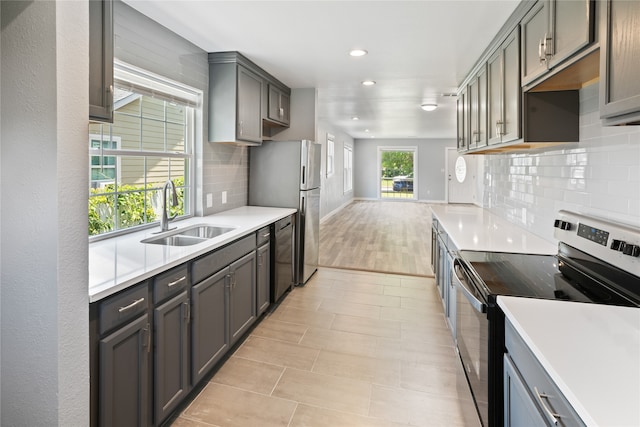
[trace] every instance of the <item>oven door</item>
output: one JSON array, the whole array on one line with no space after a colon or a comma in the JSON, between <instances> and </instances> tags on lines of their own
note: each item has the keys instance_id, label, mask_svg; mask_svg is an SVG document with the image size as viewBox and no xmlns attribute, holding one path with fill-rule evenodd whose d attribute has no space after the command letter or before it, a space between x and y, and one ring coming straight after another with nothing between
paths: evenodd
<instances>
[{"instance_id":1,"label":"oven door","mask_svg":"<svg viewBox=\"0 0 640 427\"><path fill-rule=\"evenodd\" d=\"M488 360L489 330L489 322L487 316L487 305L482 296L470 280L459 260L456 259L453 264L451 279L455 284L456 292L456 312L457 346L469 385L483 426L489 426L489 383Z\"/></svg>"}]
</instances>

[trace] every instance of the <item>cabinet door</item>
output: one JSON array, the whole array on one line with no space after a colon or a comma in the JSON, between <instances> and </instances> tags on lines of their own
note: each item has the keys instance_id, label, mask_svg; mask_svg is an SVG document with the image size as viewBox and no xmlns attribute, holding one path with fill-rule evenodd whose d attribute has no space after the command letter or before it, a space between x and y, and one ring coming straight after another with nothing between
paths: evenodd
<instances>
[{"instance_id":1,"label":"cabinet door","mask_svg":"<svg viewBox=\"0 0 640 427\"><path fill-rule=\"evenodd\" d=\"M270 305L270 268L271 256L270 243L267 243L257 249L257 316L261 315Z\"/></svg>"},{"instance_id":2,"label":"cabinet door","mask_svg":"<svg viewBox=\"0 0 640 427\"><path fill-rule=\"evenodd\" d=\"M466 134L468 129L467 118L467 93L464 89L460 94L457 100L457 147L458 151L465 151L468 149L467 140Z\"/></svg>"},{"instance_id":3,"label":"cabinet door","mask_svg":"<svg viewBox=\"0 0 640 427\"><path fill-rule=\"evenodd\" d=\"M274 121L287 125L290 123L290 97L278 88L272 85L269 85L269 93L268 97L269 101L268 106L268 118Z\"/></svg>"},{"instance_id":4,"label":"cabinet door","mask_svg":"<svg viewBox=\"0 0 640 427\"><path fill-rule=\"evenodd\" d=\"M114 44L113 19L113 5L112 0L90 0L89 5L89 117L92 120L113 122L113 66Z\"/></svg>"},{"instance_id":5,"label":"cabinet door","mask_svg":"<svg viewBox=\"0 0 640 427\"><path fill-rule=\"evenodd\" d=\"M553 36L552 40L547 42L547 53L552 55L549 60L549 68L567 58L589 44L593 39L593 11L592 7L593 3L589 0L560 1L556 0L551 3L552 8L550 25Z\"/></svg>"},{"instance_id":6,"label":"cabinet door","mask_svg":"<svg viewBox=\"0 0 640 427\"><path fill-rule=\"evenodd\" d=\"M256 255L254 251L230 265L229 272L231 279L231 285L229 289L229 309L230 343L232 346L251 325L256 318Z\"/></svg>"},{"instance_id":7,"label":"cabinet door","mask_svg":"<svg viewBox=\"0 0 640 427\"><path fill-rule=\"evenodd\" d=\"M154 423L158 425L173 411L190 390L189 381L189 343L188 328L190 311L188 293L185 291L154 309Z\"/></svg>"},{"instance_id":8,"label":"cabinet door","mask_svg":"<svg viewBox=\"0 0 640 427\"><path fill-rule=\"evenodd\" d=\"M550 5L548 0L540 0L526 15L521 22L522 36L522 80L523 84L527 84L539 76L547 71L547 57L545 54L545 48L547 44L547 39L551 39L551 35L549 32L549 21Z\"/></svg>"},{"instance_id":9,"label":"cabinet door","mask_svg":"<svg viewBox=\"0 0 640 427\"><path fill-rule=\"evenodd\" d=\"M503 122L502 105L503 82L502 71L502 53L499 48L489 59L487 65L488 93L488 111L488 127L487 131L488 137L488 145L501 143L501 123Z\"/></svg>"},{"instance_id":10,"label":"cabinet door","mask_svg":"<svg viewBox=\"0 0 640 427\"><path fill-rule=\"evenodd\" d=\"M149 389L150 333L148 315L146 314L117 330L100 341L99 348L100 356L99 381L100 385L99 414L100 426L150 426L149 411L150 406Z\"/></svg>"},{"instance_id":11,"label":"cabinet door","mask_svg":"<svg viewBox=\"0 0 640 427\"><path fill-rule=\"evenodd\" d=\"M262 79L258 76L238 65L237 100L238 117L237 128L237 133L238 139L254 142L262 142L262 115L261 111L262 83Z\"/></svg>"},{"instance_id":12,"label":"cabinet door","mask_svg":"<svg viewBox=\"0 0 640 427\"><path fill-rule=\"evenodd\" d=\"M479 116L478 129L478 135L477 146L479 147L488 145L488 134L487 130L488 120L488 86L486 66L484 66L478 74L478 105L479 103L478 112Z\"/></svg>"},{"instance_id":13,"label":"cabinet door","mask_svg":"<svg viewBox=\"0 0 640 427\"><path fill-rule=\"evenodd\" d=\"M192 384L196 385L225 353L229 345L227 327L226 288L229 284L228 267L222 270L192 287L191 293L192 313L191 323L192 341Z\"/></svg>"},{"instance_id":14,"label":"cabinet door","mask_svg":"<svg viewBox=\"0 0 640 427\"><path fill-rule=\"evenodd\" d=\"M479 134L479 85L478 87L479 82L477 78L474 78L469 84L467 94L468 98L469 120L469 136L468 147L471 149L476 147Z\"/></svg>"},{"instance_id":15,"label":"cabinet door","mask_svg":"<svg viewBox=\"0 0 640 427\"><path fill-rule=\"evenodd\" d=\"M504 427L534 426L546 426L547 424L544 418L540 413L535 403L527 391L522 379L516 369L513 365L509 356L505 354L503 359L504 365L503 369L504 379Z\"/></svg>"},{"instance_id":16,"label":"cabinet door","mask_svg":"<svg viewBox=\"0 0 640 427\"><path fill-rule=\"evenodd\" d=\"M501 142L507 142L512 141L521 137L521 96L520 73L520 49L518 28L516 28L507 39L502 46L503 64L503 123L501 133Z\"/></svg>"},{"instance_id":17,"label":"cabinet door","mask_svg":"<svg viewBox=\"0 0 640 427\"><path fill-rule=\"evenodd\" d=\"M640 79L637 74L640 69L640 1L610 0L607 4L606 22L604 32L601 36L600 53L600 118L606 118L640 112Z\"/></svg>"}]
</instances>

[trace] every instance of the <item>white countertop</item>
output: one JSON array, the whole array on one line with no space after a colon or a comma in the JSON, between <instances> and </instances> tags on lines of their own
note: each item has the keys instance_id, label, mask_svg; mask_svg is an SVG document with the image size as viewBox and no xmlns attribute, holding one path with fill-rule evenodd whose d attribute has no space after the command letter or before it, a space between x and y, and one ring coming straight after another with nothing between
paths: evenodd
<instances>
[{"instance_id":1,"label":"white countertop","mask_svg":"<svg viewBox=\"0 0 640 427\"><path fill-rule=\"evenodd\" d=\"M471 205L434 205L430 209L446 231L450 239L459 250L482 251L552 255L557 254L557 244L548 241L530 232L499 217L485 209Z\"/></svg>"},{"instance_id":2,"label":"white countertop","mask_svg":"<svg viewBox=\"0 0 640 427\"><path fill-rule=\"evenodd\" d=\"M584 303L499 296L498 303L509 320L587 426L640 426L640 309Z\"/></svg>"},{"instance_id":3,"label":"white countertop","mask_svg":"<svg viewBox=\"0 0 640 427\"><path fill-rule=\"evenodd\" d=\"M219 247L296 212L296 209L264 207L246 206L203 217L195 217L180 221L169 223L170 227L182 228L196 224L204 224L237 227L234 230L217 237L192 246L170 246L141 243L141 240L154 236L153 232L158 232L159 226L143 231L90 243L89 248L89 301L95 302L141 281Z\"/></svg>"}]
</instances>

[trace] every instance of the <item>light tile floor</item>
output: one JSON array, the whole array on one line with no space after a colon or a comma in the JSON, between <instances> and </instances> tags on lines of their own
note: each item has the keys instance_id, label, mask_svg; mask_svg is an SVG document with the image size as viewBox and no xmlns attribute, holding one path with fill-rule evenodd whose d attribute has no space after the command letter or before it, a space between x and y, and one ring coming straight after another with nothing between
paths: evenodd
<instances>
[{"instance_id":1,"label":"light tile floor","mask_svg":"<svg viewBox=\"0 0 640 427\"><path fill-rule=\"evenodd\" d=\"M295 288L276 309L266 315L246 340L213 376L208 384L173 423L173 427L240 426L318 426L347 427L367 426L380 427L417 426L480 426L479 421L445 319L433 278L406 276L321 268L304 287Z\"/></svg>"}]
</instances>

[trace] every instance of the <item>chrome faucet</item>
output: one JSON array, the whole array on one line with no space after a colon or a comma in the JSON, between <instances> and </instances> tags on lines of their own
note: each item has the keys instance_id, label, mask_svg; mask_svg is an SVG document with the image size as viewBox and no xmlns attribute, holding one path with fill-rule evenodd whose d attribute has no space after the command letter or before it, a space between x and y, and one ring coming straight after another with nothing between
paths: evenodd
<instances>
[{"instance_id":1,"label":"chrome faucet","mask_svg":"<svg viewBox=\"0 0 640 427\"><path fill-rule=\"evenodd\" d=\"M162 214L160 222L161 232L168 231L169 229L168 225L170 221L176 218L178 214L177 213L170 217L167 212L168 211L167 198L167 191L170 187L171 191L171 206L178 206L178 201L177 192L174 183L169 179L164 185L162 191Z\"/></svg>"}]
</instances>

